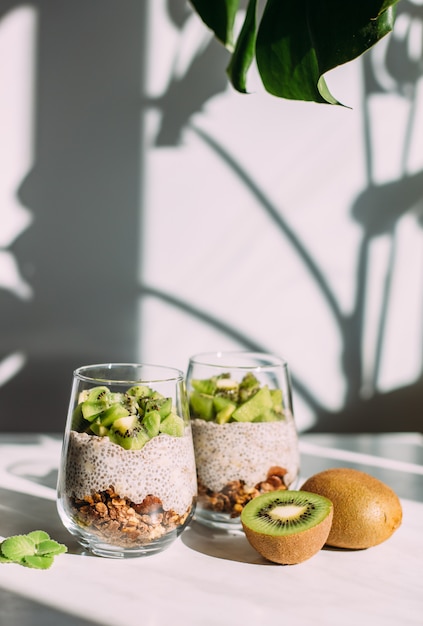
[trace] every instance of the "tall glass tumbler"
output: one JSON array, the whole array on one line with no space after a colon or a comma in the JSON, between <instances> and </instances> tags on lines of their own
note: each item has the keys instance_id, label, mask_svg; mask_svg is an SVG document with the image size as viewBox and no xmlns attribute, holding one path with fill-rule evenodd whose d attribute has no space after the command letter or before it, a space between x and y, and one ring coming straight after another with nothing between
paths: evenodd
<instances>
[{"instance_id":1,"label":"tall glass tumbler","mask_svg":"<svg viewBox=\"0 0 423 626\"><path fill-rule=\"evenodd\" d=\"M115 364L111 363L81 367L74 372L68 415L65 430L58 481L58 511L64 525L78 540L81 544L96 555L119 558L141 556L161 551L170 545L188 524L194 513L197 493L195 461L184 374L178 370L159 366L139 364Z\"/></svg>"},{"instance_id":2,"label":"tall glass tumbler","mask_svg":"<svg viewBox=\"0 0 423 626\"><path fill-rule=\"evenodd\" d=\"M198 499L195 520L206 526L229 530L241 529L240 516L243 508L251 499L264 492L288 488L295 483L299 472L299 459L298 438L293 414L290 377L287 362L274 355L251 352L218 352L195 355L190 358L187 374L187 383L198 480Z\"/></svg>"}]
</instances>

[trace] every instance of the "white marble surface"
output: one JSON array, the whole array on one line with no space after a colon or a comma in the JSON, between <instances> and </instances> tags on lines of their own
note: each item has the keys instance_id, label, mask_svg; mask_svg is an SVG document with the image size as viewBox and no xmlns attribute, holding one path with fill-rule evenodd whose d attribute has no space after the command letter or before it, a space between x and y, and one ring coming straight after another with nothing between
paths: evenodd
<instances>
[{"instance_id":1,"label":"white marble surface","mask_svg":"<svg viewBox=\"0 0 423 626\"><path fill-rule=\"evenodd\" d=\"M421 463L392 457L392 466L382 454L380 444L376 455L356 448L361 438L337 439L344 447L333 447L334 440L303 437L303 467L314 466L321 458L321 469L329 463L356 466L375 474L375 470L402 475L404 485L410 480L416 487L415 498L403 498L400 492L404 514L403 526L386 542L369 550L357 551L322 550L310 560L296 566L279 566L266 562L251 548L243 535L229 535L214 532L193 523L173 545L163 553L143 558L117 561L82 554L72 538L62 526L56 513L54 484L61 444L56 437L1 435L0 440L0 533L2 537L43 527L54 538L67 544L70 552L57 558L52 568L46 571L31 570L12 564L0 565L0 624L10 626L58 624L64 626L98 624L114 626L137 624L145 626L211 626L271 624L324 625L421 626L423 622L423 473ZM416 447L417 460L421 459L421 436L417 434L411 444ZM397 435L394 450L401 446L401 435Z\"/></svg>"}]
</instances>

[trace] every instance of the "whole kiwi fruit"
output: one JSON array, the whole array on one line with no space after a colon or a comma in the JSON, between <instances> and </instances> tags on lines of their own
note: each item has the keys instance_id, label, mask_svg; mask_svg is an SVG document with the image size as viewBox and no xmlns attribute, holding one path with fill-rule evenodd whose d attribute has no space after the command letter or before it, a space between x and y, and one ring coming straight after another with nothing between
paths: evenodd
<instances>
[{"instance_id":1,"label":"whole kiwi fruit","mask_svg":"<svg viewBox=\"0 0 423 626\"><path fill-rule=\"evenodd\" d=\"M261 494L246 504L241 514L241 522L247 539L253 548L268 560L279 564L288 565L298 564L312 557L322 548L326 541L331 526L333 511L333 505L327 498L311 493L300 491L278 490Z\"/></svg>"},{"instance_id":2,"label":"whole kiwi fruit","mask_svg":"<svg viewBox=\"0 0 423 626\"><path fill-rule=\"evenodd\" d=\"M332 501L334 510L332 525L327 539L326 544L337 548L362 549L377 545L388 539L401 524L402 518L402 509L400 501L395 492L380 480L364 472L351 468L333 468L318 473L306 480L301 489L315 493L325 497Z\"/></svg>"}]
</instances>

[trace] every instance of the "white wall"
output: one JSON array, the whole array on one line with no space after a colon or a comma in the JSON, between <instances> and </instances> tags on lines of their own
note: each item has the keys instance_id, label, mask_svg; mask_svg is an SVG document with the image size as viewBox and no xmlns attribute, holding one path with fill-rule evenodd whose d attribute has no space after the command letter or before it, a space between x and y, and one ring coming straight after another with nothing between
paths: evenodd
<instances>
[{"instance_id":1,"label":"white wall","mask_svg":"<svg viewBox=\"0 0 423 626\"><path fill-rule=\"evenodd\" d=\"M146 111L145 120L147 131L144 200L146 215L144 223L142 281L164 296L140 299L140 354L144 360L169 361L184 369L190 354L204 350L235 349L246 345L227 333L162 299L170 296L245 335L252 343L285 356L297 381L323 410L341 411L345 403L349 373L359 376L350 393L361 399L411 383L421 376L423 279L422 182L418 198L410 200L410 206L386 206L386 211L398 217L392 229L383 225L383 206L373 210L380 227L373 233L366 221L360 223L352 214L356 201L386 184L423 170L421 82L416 86L414 119L410 99L398 94L396 76L390 78L394 90L371 96L364 91L362 58L335 71L327 78L333 94L349 108L283 101L264 94L256 75L252 76L252 95L239 95L229 87L213 97L189 118L178 145L155 145L163 116L172 116L172 103L160 109L164 97L182 77L190 85L189 72L204 52L207 31L195 14L179 29L167 18L164 2L151 2L147 95L160 104ZM304 428L316 423L315 409L300 392L294 394L298 425ZM396 247L387 302L387 325L382 329L383 297L390 252ZM374 61L381 75L387 44L382 43ZM236 164L233 168L202 136L202 132ZM357 315L355 345L351 345L350 316ZM396 39L404 36L410 23L404 13ZM368 255L362 275L358 276L360 251L366 250ZM376 366L378 331L382 339L381 366ZM366 153L365 123L369 123L370 154ZM412 125L412 142L406 147L407 123ZM268 210L273 210L281 221L278 228ZM265 198L259 198L250 187L255 186ZM238 168L249 181L250 185L240 178ZM421 55L421 39L414 54ZM365 302L360 320L361 296ZM218 59L223 72L225 62Z\"/></svg>"},{"instance_id":2,"label":"white wall","mask_svg":"<svg viewBox=\"0 0 423 626\"><path fill-rule=\"evenodd\" d=\"M47 420L33 425L61 429L52 414L65 403L72 367L99 360L138 360L173 365L185 370L191 353L252 347L280 354L289 362L294 383L294 405L299 429L383 428L395 430L420 428L422 390L423 220L423 120L421 68L423 11L421 2L402 1L396 32L364 57L332 72L327 79L333 94L351 108L283 101L265 94L253 69L249 95L236 94L225 82L226 53L194 14L184 15L184 2L89 2L71 7L60 0L56 17L42 0L36 9L10 1L10 8L0 19L0 168L0 312L2 340L0 359L0 409L8 407L11 384L28 385L35 368L41 378L56 368L62 382L61 395ZM63 58L43 44L66 7L70 16L75 13ZM78 264L86 240L86 219L96 234L96 247ZM59 307L50 323L40 321L53 299L38 296L53 290ZM68 223L59 231L43 219L46 208ZM68 89L61 98L55 80L61 75ZM399 424L394 422L399 406L405 408ZM139 28L127 34L131 16ZM48 255L52 241L56 242L54 258ZM43 250L43 260L30 252ZM28 235L37 239L28 249ZM373 93L368 79L373 68ZM42 356L45 368L35 367Z\"/></svg>"}]
</instances>

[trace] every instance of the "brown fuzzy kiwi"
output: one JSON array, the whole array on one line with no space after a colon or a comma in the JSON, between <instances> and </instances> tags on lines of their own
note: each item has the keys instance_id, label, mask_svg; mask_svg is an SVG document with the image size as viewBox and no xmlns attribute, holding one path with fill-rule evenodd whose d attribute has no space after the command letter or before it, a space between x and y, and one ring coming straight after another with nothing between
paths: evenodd
<instances>
[{"instance_id":1,"label":"brown fuzzy kiwi","mask_svg":"<svg viewBox=\"0 0 423 626\"><path fill-rule=\"evenodd\" d=\"M321 472L311 477L302 485L302 489L324 496L333 502L334 509L332 526L327 541L327 545L340 548L361 549L372 547L388 539L400 525L402 520L402 509L400 501L395 492L380 480L364 472L351 468L333 468Z\"/></svg>"},{"instance_id":2,"label":"brown fuzzy kiwi","mask_svg":"<svg viewBox=\"0 0 423 626\"><path fill-rule=\"evenodd\" d=\"M241 521L246 536L251 546L267 559L278 564L291 565L300 563L310 558L318 552L324 545L328 536L332 521L333 509L332 503L326 498L302 491L294 491L282 490L261 494L249 502L244 508L241 514Z\"/></svg>"}]
</instances>

